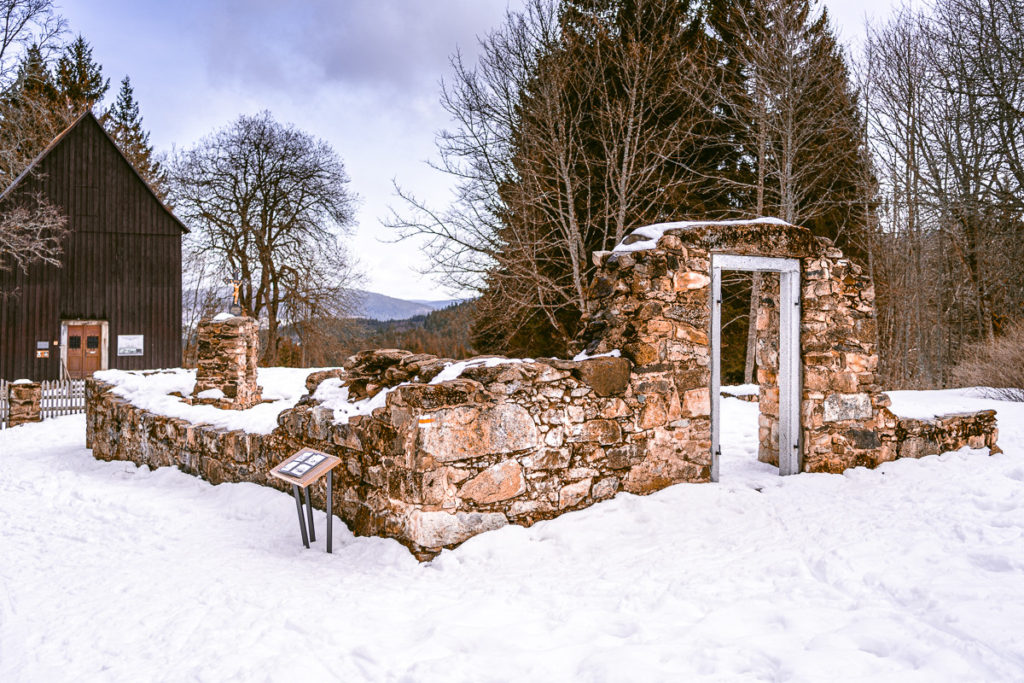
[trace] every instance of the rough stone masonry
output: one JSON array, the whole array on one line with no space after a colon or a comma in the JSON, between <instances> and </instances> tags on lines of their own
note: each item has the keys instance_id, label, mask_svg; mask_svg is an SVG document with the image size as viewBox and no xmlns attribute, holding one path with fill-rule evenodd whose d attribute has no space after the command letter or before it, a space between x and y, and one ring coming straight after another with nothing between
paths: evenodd
<instances>
[{"instance_id":1,"label":"rough stone masonry","mask_svg":"<svg viewBox=\"0 0 1024 683\"><path fill-rule=\"evenodd\" d=\"M190 398L190 403L212 405L223 409L244 410L262 402L261 388L257 385L257 363L259 355L258 324L255 319L245 316L216 317L202 319L197 326L198 345L197 352L197 375L195 387Z\"/></svg>"},{"instance_id":2,"label":"rough stone masonry","mask_svg":"<svg viewBox=\"0 0 1024 683\"><path fill-rule=\"evenodd\" d=\"M41 383L22 380L9 383L7 400L9 408L8 426L13 427L24 423L41 421L41 412L42 392Z\"/></svg>"},{"instance_id":3,"label":"rough stone masonry","mask_svg":"<svg viewBox=\"0 0 1024 683\"><path fill-rule=\"evenodd\" d=\"M527 525L609 498L621 490L644 495L676 483L710 481L710 260L713 253L800 258L802 279L801 352L804 379L801 416L804 471L832 472L966 446L996 448L995 418L991 411L930 421L898 421L876 382L877 358L873 287L866 275L828 242L796 226L753 223L728 225L708 224L667 230L652 249L595 254L600 269L591 286L591 311L576 346L591 355L621 353L578 361L547 359L469 364L458 378L438 382L438 375L454 361L396 350L374 350L355 355L339 370L314 373L307 379L308 395L278 418L279 427L269 436L225 432L143 412L113 394L110 386L91 379L87 385L88 441L98 459L126 459L155 466L175 465L213 481L250 481L283 487L265 473L299 447L310 446L340 456L344 463L335 479L335 511L356 534L395 537L423 560L476 534L511 523ZM777 459L778 390L776 383L778 289L767 286L758 314L762 459ZM340 421L313 397L322 381L340 376L352 401L384 398L372 413ZM313 495L323 505L323 490Z\"/></svg>"}]
</instances>

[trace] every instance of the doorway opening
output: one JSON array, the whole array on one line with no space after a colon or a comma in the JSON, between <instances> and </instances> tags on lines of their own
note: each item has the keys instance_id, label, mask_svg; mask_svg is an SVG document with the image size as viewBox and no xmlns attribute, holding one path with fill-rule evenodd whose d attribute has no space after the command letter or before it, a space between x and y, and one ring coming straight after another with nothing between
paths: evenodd
<instances>
[{"instance_id":1,"label":"doorway opening","mask_svg":"<svg viewBox=\"0 0 1024 683\"><path fill-rule=\"evenodd\" d=\"M777 414L765 404L760 404L761 428L767 425L772 436L777 432L778 464L780 475L797 474L801 467L800 406L802 387L800 356L800 259L747 256L728 254L712 254L711 359L711 479L718 482L721 456L721 367L722 277L723 271L740 271L777 274L778 280L778 352L777 361L778 395Z\"/></svg>"},{"instance_id":2,"label":"doorway opening","mask_svg":"<svg viewBox=\"0 0 1024 683\"><path fill-rule=\"evenodd\" d=\"M61 322L61 370L63 378L82 379L89 377L96 371L108 369L108 322L101 320L66 320Z\"/></svg>"}]
</instances>

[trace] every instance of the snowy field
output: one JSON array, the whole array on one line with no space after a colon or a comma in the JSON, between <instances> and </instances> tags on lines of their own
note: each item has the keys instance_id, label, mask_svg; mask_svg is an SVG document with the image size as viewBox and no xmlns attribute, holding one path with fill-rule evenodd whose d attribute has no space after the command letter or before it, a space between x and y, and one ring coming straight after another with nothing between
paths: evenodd
<instances>
[{"instance_id":1,"label":"snowy field","mask_svg":"<svg viewBox=\"0 0 1024 683\"><path fill-rule=\"evenodd\" d=\"M71 416L0 432L0 681L226 681L230 680L457 681L868 680L875 681L1024 680L1024 405L970 398L962 392L900 393L896 401L928 413L930 406L997 407L1004 455L967 451L887 464L878 470L782 478L754 459L757 405L725 398L721 484L679 485L646 498L627 495L528 529L511 527L484 534L422 566L394 540L354 537L336 520L333 557L323 553L324 516L318 515L315 549L302 550L291 497L253 484L212 485L173 469L152 471L122 462L95 462L84 447L84 417Z\"/></svg>"}]
</instances>

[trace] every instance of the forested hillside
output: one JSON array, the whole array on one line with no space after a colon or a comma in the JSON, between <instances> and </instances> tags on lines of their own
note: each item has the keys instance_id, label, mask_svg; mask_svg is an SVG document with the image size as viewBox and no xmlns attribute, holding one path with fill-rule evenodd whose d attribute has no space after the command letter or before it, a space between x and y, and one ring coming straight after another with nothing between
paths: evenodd
<instances>
[{"instance_id":1,"label":"forested hillside","mask_svg":"<svg viewBox=\"0 0 1024 683\"><path fill-rule=\"evenodd\" d=\"M282 341L281 364L287 366L339 366L351 355L361 350L376 348L400 348L419 353L428 353L443 357L459 359L474 355L469 340L471 323L475 308L475 301L467 301L443 309L401 320L378 320L366 318L354 318L334 319L316 322L319 330L314 344L307 343L305 350L293 326L286 328L286 338Z\"/></svg>"}]
</instances>

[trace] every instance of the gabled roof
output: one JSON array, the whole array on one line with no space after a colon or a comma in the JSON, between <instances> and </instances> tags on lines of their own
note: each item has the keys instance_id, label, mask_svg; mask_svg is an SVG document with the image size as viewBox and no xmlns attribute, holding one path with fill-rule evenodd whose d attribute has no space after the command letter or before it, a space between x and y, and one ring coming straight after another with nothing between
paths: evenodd
<instances>
[{"instance_id":1,"label":"gabled roof","mask_svg":"<svg viewBox=\"0 0 1024 683\"><path fill-rule=\"evenodd\" d=\"M121 157L128 165L161 208L177 223L183 232L191 232L161 199L124 153L89 108L56 136L0 195L0 202L4 201L7 197L24 179L30 175L46 156L53 151L66 136L85 121L89 120L101 130L106 138Z\"/></svg>"}]
</instances>

